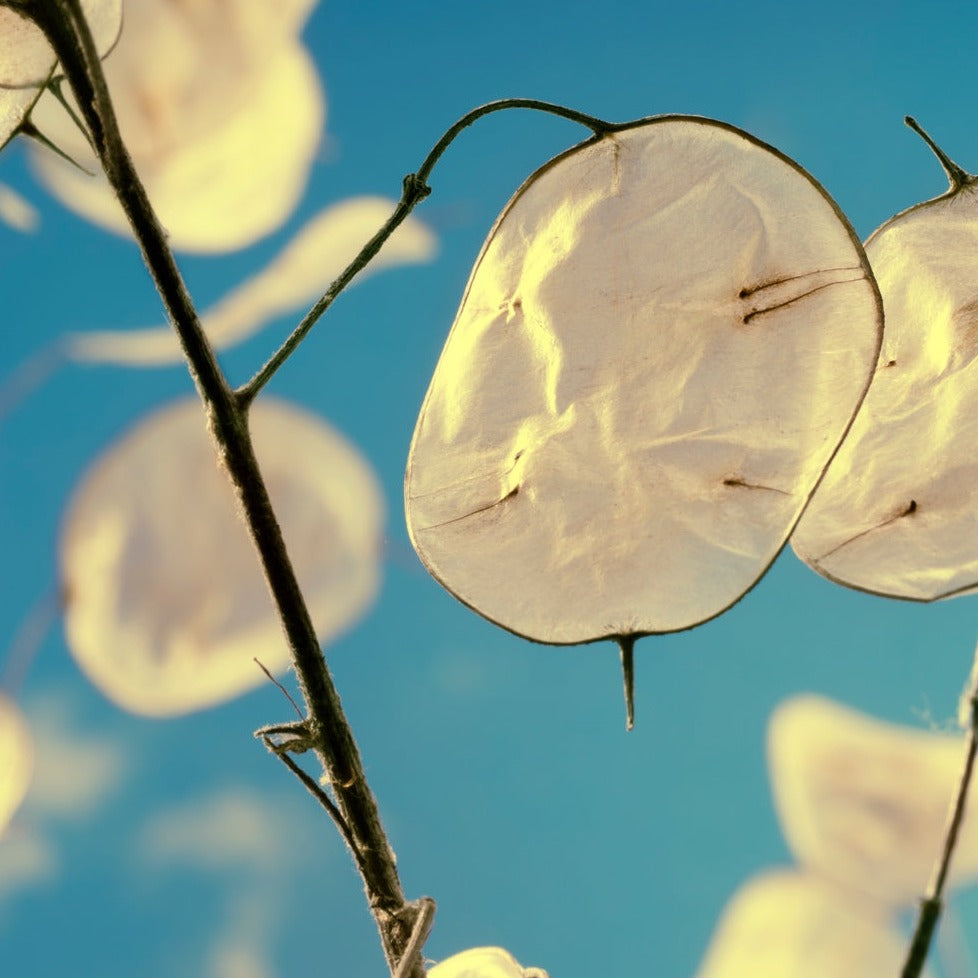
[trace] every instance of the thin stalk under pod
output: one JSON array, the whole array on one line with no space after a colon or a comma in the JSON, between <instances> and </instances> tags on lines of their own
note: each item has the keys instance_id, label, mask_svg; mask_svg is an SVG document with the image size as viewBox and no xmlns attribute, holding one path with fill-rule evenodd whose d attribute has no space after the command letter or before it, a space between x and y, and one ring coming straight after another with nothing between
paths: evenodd
<instances>
[{"instance_id":1,"label":"thin stalk under pod","mask_svg":"<svg viewBox=\"0 0 978 978\"><path fill-rule=\"evenodd\" d=\"M623 678L623 684L626 709L626 729L631 731L634 727L634 649L635 635L620 636L617 640L620 650Z\"/></svg>"}]
</instances>

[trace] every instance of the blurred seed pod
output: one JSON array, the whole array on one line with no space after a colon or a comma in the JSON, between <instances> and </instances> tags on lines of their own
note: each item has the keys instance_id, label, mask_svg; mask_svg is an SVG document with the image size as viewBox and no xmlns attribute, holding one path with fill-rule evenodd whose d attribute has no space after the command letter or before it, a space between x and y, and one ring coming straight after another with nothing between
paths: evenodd
<instances>
[{"instance_id":1,"label":"blurred seed pod","mask_svg":"<svg viewBox=\"0 0 978 978\"><path fill-rule=\"evenodd\" d=\"M524 969L510 953L499 947L480 947L461 952L437 964L428 971L429 978L548 978L547 972L537 968Z\"/></svg>"},{"instance_id":2,"label":"blurred seed pod","mask_svg":"<svg viewBox=\"0 0 978 978\"><path fill-rule=\"evenodd\" d=\"M65 630L70 651L91 682L120 706L137 713L171 716L222 702L266 681L252 657L279 674L291 663L287 645L227 475L217 463L199 402L188 398L146 418L97 460L76 490L69 505L61 537L61 570L65 594ZM252 406L249 425L256 453L318 635L330 639L362 617L379 587L384 505L377 481L360 453L322 420L285 402L263 398Z\"/></svg>"},{"instance_id":3,"label":"blurred seed pod","mask_svg":"<svg viewBox=\"0 0 978 978\"><path fill-rule=\"evenodd\" d=\"M882 722L818 696L805 695L783 702L771 717L768 734L768 755L771 786L783 833L798 862L825 877L895 907L908 907L923 896L943 840L949 799L954 797L960 779L964 756L963 738L927 732ZM963 825L949 876L952 885L978 878L978 825L972 819Z\"/></svg>"},{"instance_id":4,"label":"blurred seed pod","mask_svg":"<svg viewBox=\"0 0 978 978\"><path fill-rule=\"evenodd\" d=\"M32 775L34 754L33 742L27 722L14 700L0 692L0 837L26 795Z\"/></svg>"},{"instance_id":5,"label":"blurred seed pod","mask_svg":"<svg viewBox=\"0 0 978 978\"><path fill-rule=\"evenodd\" d=\"M696 978L835 978L852 975L861 978L887 978L900 974L909 944L893 918L881 907L823 878L791 870L773 870L753 877L733 896L722 914Z\"/></svg>"},{"instance_id":6,"label":"blurred seed pod","mask_svg":"<svg viewBox=\"0 0 978 978\"><path fill-rule=\"evenodd\" d=\"M244 0L142 0L127 7L124 31L105 69L123 138L172 246L179 251L220 252L241 248L276 230L290 215L304 189L323 131L326 105L318 73L299 35L312 4L307 0L267 4ZM64 204L98 225L128 234L126 217L104 177L92 178L39 146L31 156L38 176ZM39 101L32 120L50 140L95 173L100 170L85 140L60 106L47 96Z\"/></svg>"}]
</instances>

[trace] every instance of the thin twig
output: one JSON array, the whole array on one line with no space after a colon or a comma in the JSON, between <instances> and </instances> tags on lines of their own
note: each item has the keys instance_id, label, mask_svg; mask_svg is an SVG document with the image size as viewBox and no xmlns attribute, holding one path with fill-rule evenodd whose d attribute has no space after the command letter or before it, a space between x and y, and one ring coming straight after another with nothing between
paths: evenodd
<instances>
[{"instance_id":1,"label":"thin twig","mask_svg":"<svg viewBox=\"0 0 978 978\"><path fill-rule=\"evenodd\" d=\"M335 299L376 255L387 240L418 204L431 193L427 181L436 163L448 147L463 130L479 119L491 113L509 109L532 109L561 117L588 127L598 136L621 127L566 107L534 99L510 98L488 103L469 112L449 128L427 155L418 170L404 178L401 198L391 216L347 267L334 281L281 346L254 376L235 393L243 406L249 404L298 346Z\"/></svg>"},{"instance_id":2,"label":"thin twig","mask_svg":"<svg viewBox=\"0 0 978 978\"><path fill-rule=\"evenodd\" d=\"M968 717L968 729L964 766L956 794L950 806L942 852L937 862L925 896L921 902L915 929L900 978L919 978L924 966L943 905L943 893L964 815L978 746L978 648L976 648L974 663L968 685L963 699Z\"/></svg>"},{"instance_id":3,"label":"thin twig","mask_svg":"<svg viewBox=\"0 0 978 978\"><path fill-rule=\"evenodd\" d=\"M257 657L253 657L253 660L259 667L270 681L282 692L294 709L301 722L305 719L302 712L289 692L271 673L267 668Z\"/></svg>"},{"instance_id":4,"label":"thin twig","mask_svg":"<svg viewBox=\"0 0 978 978\"><path fill-rule=\"evenodd\" d=\"M414 962L423 967L423 959L420 955L434 922L434 917L436 906L435 901L427 897L422 897L417 901L418 907L417 914L410 938L394 978L406 978L409 969ZM418 955L418 962L412 961Z\"/></svg>"},{"instance_id":5,"label":"thin twig","mask_svg":"<svg viewBox=\"0 0 978 978\"><path fill-rule=\"evenodd\" d=\"M395 858L381 821L378 806L367 782L359 752L323 655L253 451L247 424L247 403L239 400L229 386L199 320L169 246L122 139L96 49L78 0L18 0L17 5L44 31L61 64L109 182L124 209L140 249L179 338L191 373L205 406L210 429L237 494L287 638L302 693L309 713L308 732L347 829L343 834L362 877L390 972L394 974L410 937L410 925L402 918L408 904L399 879ZM410 970L408 978L424 978L424 968L419 966Z\"/></svg>"},{"instance_id":6,"label":"thin twig","mask_svg":"<svg viewBox=\"0 0 978 978\"><path fill-rule=\"evenodd\" d=\"M282 761L302 783L310 793L328 813L340 831L355 857L358 857L357 845L348 824L336 806L319 784L292 759L286 751L279 750L267 735L263 739L268 750Z\"/></svg>"}]
</instances>

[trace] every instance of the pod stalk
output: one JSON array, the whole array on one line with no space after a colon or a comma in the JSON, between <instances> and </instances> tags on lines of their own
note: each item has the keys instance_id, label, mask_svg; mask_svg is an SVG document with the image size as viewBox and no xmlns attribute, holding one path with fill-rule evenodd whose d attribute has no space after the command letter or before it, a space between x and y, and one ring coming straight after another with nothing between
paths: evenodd
<instances>
[{"instance_id":1,"label":"pod stalk","mask_svg":"<svg viewBox=\"0 0 978 978\"><path fill-rule=\"evenodd\" d=\"M938 159L949 180L951 193L956 192L969 183L974 182L976 178L958 165L944 152L912 116L907 115L904 123L922 138Z\"/></svg>"},{"instance_id":2,"label":"pod stalk","mask_svg":"<svg viewBox=\"0 0 978 978\"><path fill-rule=\"evenodd\" d=\"M635 635L619 636L617 640L619 646L623 675L623 682L626 711L626 730L632 730L634 726L634 655L633 655Z\"/></svg>"}]
</instances>

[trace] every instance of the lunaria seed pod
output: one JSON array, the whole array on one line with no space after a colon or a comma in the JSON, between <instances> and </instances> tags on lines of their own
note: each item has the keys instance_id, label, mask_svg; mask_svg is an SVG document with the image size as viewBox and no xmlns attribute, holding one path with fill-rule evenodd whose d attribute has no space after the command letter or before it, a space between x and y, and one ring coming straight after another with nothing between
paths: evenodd
<instances>
[{"instance_id":1,"label":"lunaria seed pod","mask_svg":"<svg viewBox=\"0 0 978 978\"><path fill-rule=\"evenodd\" d=\"M739 129L702 118L663 115L595 137L549 162L526 181L500 215L480 253L420 412L407 464L405 499L410 538L430 573L463 603L505 628L536 641L563 645L617 637L628 649L633 636L687 629L723 612L755 584L778 554L845 433L868 385L882 336L879 293L858 238L826 191L797 164Z\"/></svg>"},{"instance_id":2,"label":"lunaria seed pod","mask_svg":"<svg viewBox=\"0 0 978 978\"><path fill-rule=\"evenodd\" d=\"M273 672L282 672L290 662L286 641L226 473L219 467L199 402L189 398L158 411L127 434L95 463L71 499L61 539L61 568L66 599L65 626L69 649L88 678L116 703L135 713L173 716L223 702L265 681L254 657ZM384 503L374 475L360 453L322 420L290 404L265 397L253 405L248 419L255 450L318 636L334 636L358 619L375 598L379 582Z\"/></svg>"},{"instance_id":3,"label":"lunaria seed pod","mask_svg":"<svg viewBox=\"0 0 978 978\"><path fill-rule=\"evenodd\" d=\"M851 430L791 539L795 552L814 569L837 583L874 593L917 601L929 601L970 592L978 587L978 471L974 458L978 435L978 179L962 171L931 143L945 167L951 186L943 195L902 212L883 224L866 242L866 250L882 293L886 317L884 341L872 385Z\"/></svg>"}]
</instances>

